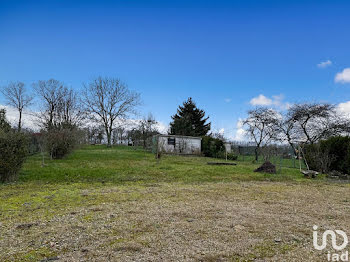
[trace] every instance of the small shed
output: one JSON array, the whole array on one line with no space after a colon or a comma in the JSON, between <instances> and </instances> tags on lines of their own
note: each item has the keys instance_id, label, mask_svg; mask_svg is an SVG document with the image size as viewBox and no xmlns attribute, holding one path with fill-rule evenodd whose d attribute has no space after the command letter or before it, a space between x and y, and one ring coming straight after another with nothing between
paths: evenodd
<instances>
[{"instance_id":1,"label":"small shed","mask_svg":"<svg viewBox=\"0 0 350 262\"><path fill-rule=\"evenodd\" d=\"M154 149L159 151L160 152L168 154L173 154L194 155L200 155L201 153L201 142L202 138L200 137L185 136L175 135L157 135L153 137L154 145Z\"/></svg>"}]
</instances>

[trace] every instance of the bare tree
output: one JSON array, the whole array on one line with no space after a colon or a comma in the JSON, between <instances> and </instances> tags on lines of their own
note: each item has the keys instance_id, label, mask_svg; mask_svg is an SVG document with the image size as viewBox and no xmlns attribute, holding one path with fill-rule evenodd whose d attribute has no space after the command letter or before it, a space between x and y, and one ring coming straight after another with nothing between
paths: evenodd
<instances>
[{"instance_id":1,"label":"bare tree","mask_svg":"<svg viewBox=\"0 0 350 262\"><path fill-rule=\"evenodd\" d=\"M98 140L99 144L102 144L102 140L104 139L104 132L105 134L104 126L102 125L100 125L97 130L96 139Z\"/></svg>"},{"instance_id":2,"label":"bare tree","mask_svg":"<svg viewBox=\"0 0 350 262\"><path fill-rule=\"evenodd\" d=\"M340 134L344 130L343 123L340 116L337 112L335 106L327 103L322 104L316 103L306 103L302 104L295 104L290 108L288 113L290 121L295 123L295 130L298 134L299 140L304 143L308 143L313 144L321 139Z\"/></svg>"},{"instance_id":3,"label":"bare tree","mask_svg":"<svg viewBox=\"0 0 350 262\"><path fill-rule=\"evenodd\" d=\"M22 118L23 110L27 107L31 105L33 98L32 96L27 94L24 83L20 82L11 82L0 90L2 94L3 94L7 101L7 104L14 107L18 110L19 115L18 126L18 130L20 133L22 126Z\"/></svg>"},{"instance_id":4,"label":"bare tree","mask_svg":"<svg viewBox=\"0 0 350 262\"><path fill-rule=\"evenodd\" d=\"M81 109L77 95L71 88L64 87L59 91L61 92L56 109L54 122L55 126L60 126L63 128L68 128L75 127L81 125L81 121L84 119L84 115Z\"/></svg>"},{"instance_id":5,"label":"bare tree","mask_svg":"<svg viewBox=\"0 0 350 262\"><path fill-rule=\"evenodd\" d=\"M123 141L127 140L126 139L126 134L125 130L126 131L124 127L123 126L119 126L115 131L116 131L116 143L123 144Z\"/></svg>"},{"instance_id":6,"label":"bare tree","mask_svg":"<svg viewBox=\"0 0 350 262\"><path fill-rule=\"evenodd\" d=\"M276 124L276 120L280 117L276 111L266 108L260 107L253 110L249 110L247 119L243 120L243 124L247 127L246 131L249 138L253 139L255 146L255 159L257 162L260 148L265 145L268 145L275 137L276 132L275 128Z\"/></svg>"},{"instance_id":7,"label":"bare tree","mask_svg":"<svg viewBox=\"0 0 350 262\"><path fill-rule=\"evenodd\" d=\"M84 85L84 89L82 95L82 100L85 109L92 120L100 123L104 126L107 137L107 142L108 146L111 146L111 138L114 127L115 121L118 118L124 118L130 114L135 113L135 109L140 103L140 96L138 93L130 91L127 86L118 79L114 78L106 78L98 77L88 84Z\"/></svg>"},{"instance_id":8,"label":"bare tree","mask_svg":"<svg viewBox=\"0 0 350 262\"><path fill-rule=\"evenodd\" d=\"M282 143L286 142L290 145L293 150L294 156L297 157L297 149L295 145L299 140L299 136L297 131L296 130L296 121L288 116L288 114L284 114L274 122L276 124L275 129L275 133L274 137L277 142L282 142Z\"/></svg>"},{"instance_id":9,"label":"bare tree","mask_svg":"<svg viewBox=\"0 0 350 262\"><path fill-rule=\"evenodd\" d=\"M40 124L48 130L54 129L70 128L77 127L81 122L84 117L84 115L81 110L80 105L75 92L70 88L66 87L63 83L55 79L51 79L46 81L39 81L33 85L34 88L42 101L42 109L39 115Z\"/></svg>"},{"instance_id":10,"label":"bare tree","mask_svg":"<svg viewBox=\"0 0 350 262\"><path fill-rule=\"evenodd\" d=\"M97 140L98 128L94 126L88 126L86 129L87 139L90 144L95 144L93 145L97 144Z\"/></svg>"},{"instance_id":11,"label":"bare tree","mask_svg":"<svg viewBox=\"0 0 350 262\"><path fill-rule=\"evenodd\" d=\"M222 140L224 143L226 140L223 134L218 132L214 132L210 134L211 137Z\"/></svg>"},{"instance_id":12,"label":"bare tree","mask_svg":"<svg viewBox=\"0 0 350 262\"><path fill-rule=\"evenodd\" d=\"M41 99L42 104L42 108L39 117L40 124L47 129L51 129L54 125L54 120L56 108L59 102L61 94L60 90L63 88L63 84L57 80L53 79L48 80L41 80L33 84L35 90Z\"/></svg>"},{"instance_id":13,"label":"bare tree","mask_svg":"<svg viewBox=\"0 0 350 262\"><path fill-rule=\"evenodd\" d=\"M157 124L156 120L155 119L151 113L149 113L147 118L144 118L140 121L138 129L139 129L141 138L143 144L143 148L145 148L149 147L152 143L151 138L155 135L159 133L157 130L155 125Z\"/></svg>"},{"instance_id":14,"label":"bare tree","mask_svg":"<svg viewBox=\"0 0 350 262\"><path fill-rule=\"evenodd\" d=\"M276 145L266 145L261 148L261 153L264 160L265 161L270 161L273 156L277 156L278 154Z\"/></svg>"}]
</instances>

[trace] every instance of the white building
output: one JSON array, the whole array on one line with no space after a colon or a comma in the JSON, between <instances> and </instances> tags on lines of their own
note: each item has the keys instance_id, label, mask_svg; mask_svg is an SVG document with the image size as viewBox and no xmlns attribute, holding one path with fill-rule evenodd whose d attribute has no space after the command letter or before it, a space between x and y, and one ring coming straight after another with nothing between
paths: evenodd
<instances>
[{"instance_id":1,"label":"white building","mask_svg":"<svg viewBox=\"0 0 350 262\"><path fill-rule=\"evenodd\" d=\"M232 144L228 142L226 142L225 144L224 142L225 149L227 153L231 153L232 151Z\"/></svg>"},{"instance_id":2,"label":"white building","mask_svg":"<svg viewBox=\"0 0 350 262\"><path fill-rule=\"evenodd\" d=\"M201 142L202 138L198 137L185 136L173 135L157 135L153 137L154 141L155 149L156 151L158 148L158 152L160 152L170 154L175 154L196 155L200 155L201 153Z\"/></svg>"}]
</instances>

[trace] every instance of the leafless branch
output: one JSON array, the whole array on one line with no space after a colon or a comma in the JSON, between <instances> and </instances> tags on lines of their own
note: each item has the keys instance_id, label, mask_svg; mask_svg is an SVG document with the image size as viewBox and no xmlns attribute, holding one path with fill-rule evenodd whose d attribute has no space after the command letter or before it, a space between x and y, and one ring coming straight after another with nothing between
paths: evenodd
<instances>
[{"instance_id":1,"label":"leafless branch","mask_svg":"<svg viewBox=\"0 0 350 262\"><path fill-rule=\"evenodd\" d=\"M33 97L32 96L27 94L24 83L20 82L12 82L0 89L1 92L4 96L7 101L7 104L14 107L18 110L19 115L18 126L18 131L21 131L22 125L22 119L23 111L24 109L32 104Z\"/></svg>"},{"instance_id":2,"label":"leafless branch","mask_svg":"<svg viewBox=\"0 0 350 262\"><path fill-rule=\"evenodd\" d=\"M111 146L111 135L114 128L115 120L118 118L124 118L131 114L136 114L135 108L140 104L140 96L138 93L130 91L127 86L118 79L114 78L106 78L98 77L89 83L84 85L84 89L82 95L82 101L85 110L93 121L103 124L107 137L108 146Z\"/></svg>"}]
</instances>

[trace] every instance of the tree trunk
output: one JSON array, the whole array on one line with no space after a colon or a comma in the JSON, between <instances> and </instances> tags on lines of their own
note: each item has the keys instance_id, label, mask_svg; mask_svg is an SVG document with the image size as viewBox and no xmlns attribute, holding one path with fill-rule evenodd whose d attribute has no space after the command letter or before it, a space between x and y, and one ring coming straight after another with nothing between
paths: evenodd
<instances>
[{"instance_id":1,"label":"tree trunk","mask_svg":"<svg viewBox=\"0 0 350 262\"><path fill-rule=\"evenodd\" d=\"M108 130L108 132L106 132L107 138L107 147L111 147L111 134Z\"/></svg>"},{"instance_id":2,"label":"tree trunk","mask_svg":"<svg viewBox=\"0 0 350 262\"><path fill-rule=\"evenodd\" d=\"M295 147L289 134L287 132L287 140L289 144L293 150L294 156L297 157L298 155L297 151Z\"/></svg>"},{"instance_id":3,"label":"tree trunk","mask_svg":"<svg viewBox=\"0 0 350 262\"><path fill-rule=\"evenodd\" d=\"M107 138L107 147L111 147L111 143L112 129L108 124L105 124L105 130Z\"/></svg>"},{"instance_id":4,"label":"tree trunk","mask_svg":"<svg viewBox=\"0 0 350 262\"><path fill-rule=\"evenodd\" d=\"M258 153L259 147L256 147L255 150L255 161L258 162Z\"/></svg>"},{"instance_id":5,"label":"tree trunk","mask_svg":"<svg viewBox=\"0 0 350 262\"><path fill-rule=\"evenodd\" d=\"M22 112L20 109L19 114L18 128L18 132L22 131L21 130L21 126L22 116Z\"/></svg>"}]
</instances>

